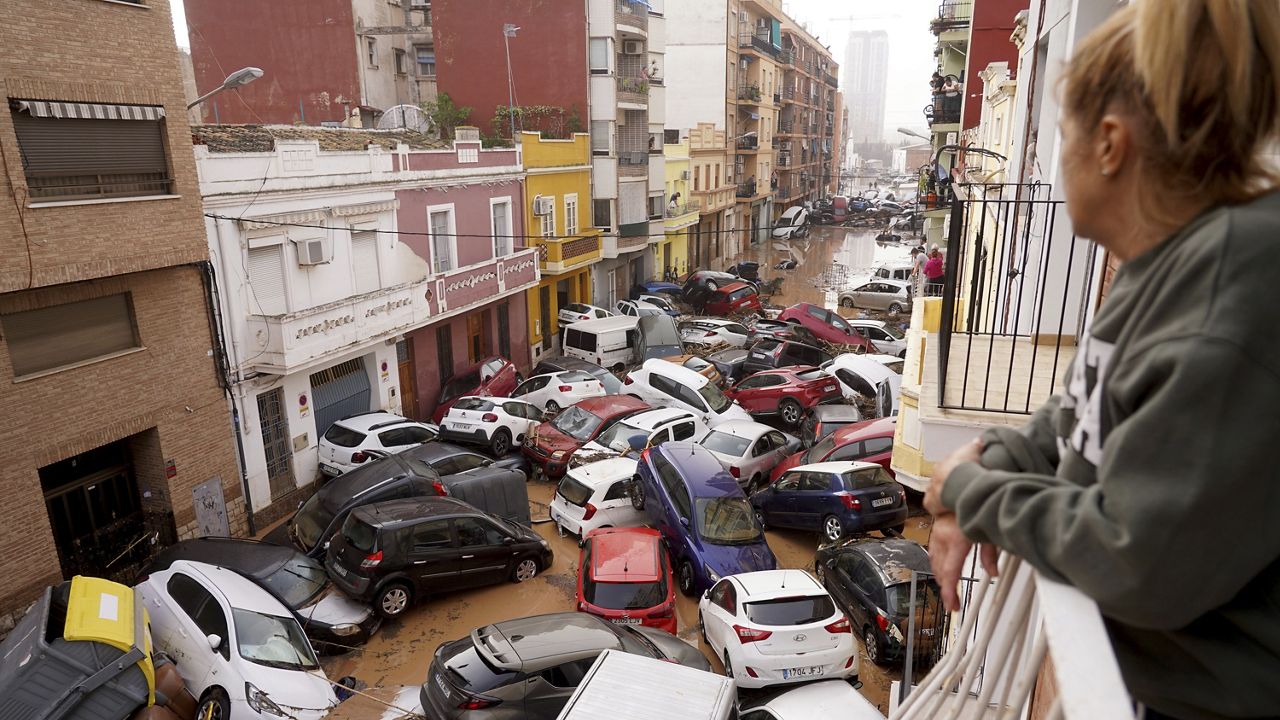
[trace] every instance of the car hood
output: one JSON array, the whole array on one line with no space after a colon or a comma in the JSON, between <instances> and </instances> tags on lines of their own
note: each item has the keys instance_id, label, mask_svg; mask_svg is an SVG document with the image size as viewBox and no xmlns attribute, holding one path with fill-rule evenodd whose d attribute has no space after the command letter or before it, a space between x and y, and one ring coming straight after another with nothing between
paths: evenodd
<instances>
[{"instance_id":1,"label":"car hood","mask_svg":"<svg viewBox=\"0 0 1280 720\"><path fill-rule=\"evenodd\" d=\"M709 662L704 654L695 647L664 631L645 626L636 626L632 628L640 633L660 649L666 657L682 665L710 672L712 671Z\"/></svg>"},{"instance_id":2,"label":"car hood","mask_svg":"<svg viewBox=\"0 0 1280 720\"><path fill-rule=\"evenodd\" d=\"M330 683L321 669L307 672L269 667L246 661L244 668L249 682L269 696L270 700L286 711L295 710L325 711L337 705L338 701ZM243 685L239 689L243 691Z\"/></svg>"},{"instance_id":3,"label":"car hood","mask_svg":"<svg viewBox=\"0 0 1280 720\"><path fill-rule=\"evenodd\" d=\"M583 443L551 426L550 423L544 423L536 428L535 443L537 447L548 452L552 452L562 450L573 451L579 448Z\"/></svg>"},{"instance_id":4,"label":"car hood","mask_svg":"<svg viewBox=\"0 0 1280 720\"><path fill-rule=\"evenodd\" d=\"M748 421L752 420L750 414L735 401L732 405L723 412L714 416L716 422L723 422L733 420L739 420Z\"/></svg>"},{"instance_id":5,"label":"car hood","mask_svg":"<svg viewBox=\"0 0 1280 720\"><path fill-rule=\"evenodd\" d=\"M772 570L777 568L777 560L762 536L758 542L747 545L717 545L702 541L701 559L718 575L723 578L729 575L755 571Z\"/></svg>"},{"instance_id":6,"label":"car hood","mask_svg":"<svg viewBox=\"0 0 1280 720\"><path fill-rule=\"evenodd\" d=\"M305 624L311 622L331 626L347 624L359 624L367 620L373 612L372 608L349 597L331 585L315 602L297 610Z\"/></svg>"}]
</instances>

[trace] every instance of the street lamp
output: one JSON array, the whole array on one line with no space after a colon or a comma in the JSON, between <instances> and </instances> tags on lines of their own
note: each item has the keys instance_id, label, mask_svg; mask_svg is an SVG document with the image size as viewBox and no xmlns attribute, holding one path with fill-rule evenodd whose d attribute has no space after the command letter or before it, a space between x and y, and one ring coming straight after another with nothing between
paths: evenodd
<instances>
[{"instance_id":1,"label":"street lamp","mask_svg":"<svg viewBox=\"0 0 1280 720\"><path fill-rule=\"evenodd\" d=\"M897 128L898 133L923 140L930 141L930 138L915 131L904 127Z\"/></svg>"},{"instance_id":2,"label":"street lamp","mask_svg":"<svg viewBox=\"0 0 1280 720\"><path fill-rule=\"evenodd\" d=\"M515 37L520 27L510 23L503 24L504 43L508 80L509 102L509 114L511 138L514 147L516 142L514 118L514 86L510 60L509 43L509 38Z\"/></svg>"},{"instance_id":3,"label":"street lamp","mask_svg":"<svg viewBox=\"0 0 1280 720\"><path fill-rule=\"evenodd\" d=\"M256 67L246 67L229 74L221 85L187 105L188 111L216 94L229 89L237 89L251 83L264 75L264 71Z\"/></svg>"}]
</instances>

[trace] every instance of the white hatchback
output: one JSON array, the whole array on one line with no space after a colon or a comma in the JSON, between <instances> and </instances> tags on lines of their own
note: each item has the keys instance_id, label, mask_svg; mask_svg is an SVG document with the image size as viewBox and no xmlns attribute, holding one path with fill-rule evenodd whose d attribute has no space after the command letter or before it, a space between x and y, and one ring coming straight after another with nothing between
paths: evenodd
<instances>
[{"instance_id":1,"label":"white hatchback","mask_svg":"<svg viewBox=\"0 0 1280 720\"><path fill-rule=\"evenodd\" d=\"M520 399L473 396L464 396L456 401L443 418L440 427L440 435L442 439L488 446L495 458L503 458L513 447L518 449L528 432L544 420L544 409Z\"/></svg>"},{"instance_id":2,"label":"white hatchback","mask_svg":"<svg viewBox=\"0 0 1280 720\"><path fill-rule=\"evenodd\" d=\"M345 473L376 457L370 450L380 453L393 454L436 438L439 430L435 426L411 420L404 417L381 411L373 411L350 416L334 422L326 431L318 443L320 469L326 476L335 477Z\"/></svg>"},{"instance_id":3,"label":"white hatchback","mask_svg":"<svg viewBox=\"0 0 1280 720\"><path fill-rule=\"evenodd\" d=\"M561 480L550 505L550 516L564 531L582 538L591 531L603 527L637 527L644 524L646 518L632 506L627 490L631 480L636 475L637 461L631 458L620 457L603 460L578 467L572 467Z\"/></svg>"},{"instance_id":4,"label":"white hatchback","mask_svg":"<svg viewBox=\"0 0 1280 720\"><path fill-rule=\"evenodd\" d=\"M614 316L614 312L604 308L587 304L572 303L560 308L557 314L557 319L561 325L570 324L584 320L604 318Z\"/></svg>"},{"instance_id":5,"label":"white hatchback","mask_svg":"<svg viewBox=\"0 0 1280 720\"><path fill-rule=\"evenodd\" d=\"M696 318L679 323L682 340L687 343L693 343L707 345L714 345L722 343L735 347L745 347L750 340L750 331L742 324L734 321L711 318Z\"/></svg>"},{"instance_id":6,"label":"white hatchback","mask_svg":"<svg viewBox=\"0 0 1280 720\"><path fill-rule=\"evenodd\" d=\"M618 314L626 316L640 317L648 315L662 315L666 314L663 309L649 302L638 300L622 300L617 303L616 310Z\"/></svg>"},{"instance_id":7,"label":"white hatchback","mask_svg":"<svg viewBox=\"0 0 1280 720\"><path fill-rule=\"evenodd\" d=\"M326 715L339 702L294 614L264 589L236 572L209 564L179 560L165 570L151 573L138 587L148 612L155 646L171 656L188 689L199 699L198 717L316 720Z\"/></svg>"},{"instance_id":8,"label":"white hatchback","mask_svg":"<svg viewBox=\"0 0 1280 720\"><path fill-rule=\"evenodd\" d=\"M740 720L811 720L815 718L827 718L838 717L844 720L884 720L885 716L849 682L837 680L829 680L809 684L789 690L769 699L765 703L743 710L740 716Z\"/></svg>"},{"instance_id":9,"label":"white hatchback","mask_svg":"<svg viewBox=\"0 0 1280 720\"><path fill-rule=\"evenodd\" d=\"M511 397L519 399L543 409L546 413L554 415L564 408L589 398L604 396L606 392L601 381L587 372L572 370L534 376L524 381L511 392Z\"/></svg>"},{"instance_id":10,"label":"white hatchback","mask_svg":"<svg viewBox=\"0 0 1280 720\"><path fill-rule=\"evenodd\" d=\"M699 443L711 452L749 494L768 479L773 468L781 461L800 449L800 439L755 421L733 421L719 424Z\"/></svg>"},{"instance_id":11,"label":"white hatchback","mask_svg":"<svg viewBox=\"0 0 1280 720\"><path fill-rule=\"evenodd\" d=\"M793 569L743 573L723 578L704 594L699 604L699 618L704 640L723 661L726 674L735 679L739 687L753 688L823 679L856 679L859 669L857 651L849 621L824 588L806 572Z\"/></svg>"},{"instance_id":12,"label":"white hatchback","mask_svg":"<svg viewBox=\"0 0 1280 720\"><path fill-rule=\"evenodd\" d=\"M640 367L628 373L625 378L623 392L657 407L677 408L691 411L709 426L713 428L722 423L734 420L751 420L749 413L734 401L730 400L714 383L697 372L661 359L649 359Z\"/></svg>"},{"instance_id":13,"label":"white hatchback","mask_svg":"<svg viewBox=\"0 0 1280 720\"><path fill-rule=\"evenodd\" d=\"M907 346L907 339L898 327L885 321L872 319L848 319L847 322L862 335L869 340L880 353L900 357L905 357Z\"/></svg>"},{"instance_id":14,"label":"white hatchback","mask_svg":"<svg viewBox=\"0 0 1280 720\"><path fill-rule=\"evenodd\" d=\"M574 453L570 461L572 466L589 464L602 456L635 453L645 448L673 440L701 441L707 434L709 428L691 411L672 408L660 408L640 412L617 422Z\"/></svg>"}]
</instances>

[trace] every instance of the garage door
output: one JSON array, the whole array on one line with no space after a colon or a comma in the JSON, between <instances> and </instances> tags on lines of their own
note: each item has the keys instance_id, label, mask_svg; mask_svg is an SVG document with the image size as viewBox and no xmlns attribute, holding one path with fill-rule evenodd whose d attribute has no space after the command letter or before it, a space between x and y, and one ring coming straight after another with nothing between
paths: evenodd
<instances>
[{"instance_id":1,"label":"garage door","mask_svg":"<svg viewBox=\"0 0 1280 720\"><path fill-rule=\"evenodd\" d=\"M310 379L318 437L322 437L334 421L350 415L370 410L370 385L363 358L357 358L312 374Z\"/></svg>"}]
</instances>

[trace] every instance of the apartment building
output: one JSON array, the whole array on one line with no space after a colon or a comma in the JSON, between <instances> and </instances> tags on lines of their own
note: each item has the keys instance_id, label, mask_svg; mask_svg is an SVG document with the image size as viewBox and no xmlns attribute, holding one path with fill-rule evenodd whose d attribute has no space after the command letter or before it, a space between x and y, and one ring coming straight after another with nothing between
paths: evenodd
<instances>
[{"instance_id":1,"label":"apartment building","mask_svg":"<svg viewBox=\"0 0 1280 720\"><path fill-rule=\"evenodd\" d=\"M732 180L732 155L726 142L726 131L709 122L697 122L687 132L691 172L690 198L699 215L698 223L690 228L690 245L691 267L721 269L727 264L727 260L737 255L741 246L740 238L736 229L740 226L736 200L736 186Z\"/></svg>"},{"instance_id":2,"label":"apartment building","mask_svg":"<svg viewBox=\"0 0 1280 720\"><path fill-rule=\"evenodd\" d=\"M691 199L692 179L692 168L688 138L680 139L677 129L664 132L665 184L666 204L664 210L664 222L665 240L653 249L655 267L662 277L678 278L684 276L692 269L689 263L689 243L690 229L698 223L700 218L697 206Z\"/></svg>"},{"instance_id":3,"label":"apartment building","mask_svg":"<svg viewBox=\"0 0 1280 720\"><path fill-rule=\"evenodd\" d=\"M838 174L836 156L837 118L841 108L837 101L838 69L829 51L815 38L791 19L786 17L783 27L783 48L779 58L784 71L778 127L777 152L778 181L775 193L775 217L790 205L821 199Z\"/></svg>"},{"instance_id":4,"label":"apartment building","mask_svg":"<svg viewBox=\"0 0 1280 720\"><path fill-rule=\"evenodd\" d=\"M155 547L183 537L245 533L247 520L219 365L221 345L211 326L206 287L211 277L177 54L167 0L42 2L15 0L0 31L0 89L8 103L0 119L0 153L5 159L0 239L6 261L0 267L0 400L7 421L0 433L0 492L7 499L0 513L0 571L7 580L0 592L0 632L48 585L81 573L129 580Z\"/></svg>"}]
</instances>

